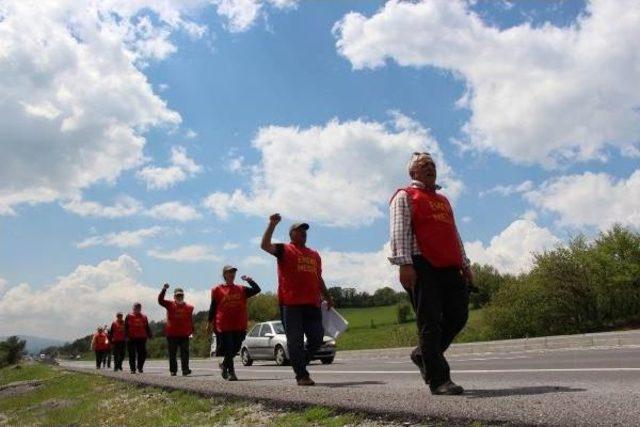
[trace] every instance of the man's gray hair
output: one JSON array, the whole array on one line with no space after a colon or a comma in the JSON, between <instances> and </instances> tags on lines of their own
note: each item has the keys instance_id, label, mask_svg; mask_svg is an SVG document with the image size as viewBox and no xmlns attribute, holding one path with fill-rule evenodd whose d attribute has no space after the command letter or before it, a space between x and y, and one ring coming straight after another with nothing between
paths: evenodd
<instances>
[{"instance_id":1,"label":"man's gray hair","mask_svg":"<svg viewBox=\"0 0 640 427\"><path fill-rule=\"evenodd\" d=\"M415 163L420 160L427 159L435 163L430 153L426 152L414 152L407 166L410 177Z\"/></svg>"}]
</instances>

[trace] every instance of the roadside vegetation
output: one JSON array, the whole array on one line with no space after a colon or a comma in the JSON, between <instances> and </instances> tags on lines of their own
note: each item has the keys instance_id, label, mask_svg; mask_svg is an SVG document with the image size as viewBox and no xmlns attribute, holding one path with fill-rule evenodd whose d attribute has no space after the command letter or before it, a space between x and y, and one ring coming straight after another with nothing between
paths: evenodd
<instances>
[{"instance_id":1,"label":"roadside vegetation","mask_svg":"<svg viewBox=\"0 0 640 427\"><path fill-rule=\"evenodd\" d=\"M317 407L295 410L279 410L257 403L219 398L208 398L181 391L168 391L152 387L142 387L96 375L69 372L52 366L39 363L29 363L19 367L13 366L0 369L0 425L70 425L83 426L106 425L158 425L263 425L286 426L294 425L323 426L380 426L388 423L364 418L355 414L339 414L329 408Z\"/></svg>"},{"instance_id":2,"label":"roadside vegetation","mask_svg":"<svg viewBox=\"0 0 640 427\"><path fill-rule=\"evenodd\" d=\"M518 276L503 274L488 265L473 265L478 292L470 294L470 317L467 325L456 341L464 342L592 332L635 327L640 326L640 232L618 225L590 240L583 236L576 236L566 245L535 255L533 269L529 272ZM340 312L349 322L349 328L338 340L339 349L358 349L412 346L417 342L414 314L405 292L399 292L389 287L382 287L372 294L359 291L353 286L346 285L329 289ZM252 323L279 318L277 298L273 293L263 293L249 300L248 311ZM203 331L208 313L203 311L195 314L196 330L191 346L193 356L208 357L211 338ZM89 353L90 334L66 346L47 348L46 353L65 355L85 355ZM166 340L156 338L149 341L150 357L166 357ZM151 322L155 337L162 337L163 322Z\"/></svg>"}]
</instances>

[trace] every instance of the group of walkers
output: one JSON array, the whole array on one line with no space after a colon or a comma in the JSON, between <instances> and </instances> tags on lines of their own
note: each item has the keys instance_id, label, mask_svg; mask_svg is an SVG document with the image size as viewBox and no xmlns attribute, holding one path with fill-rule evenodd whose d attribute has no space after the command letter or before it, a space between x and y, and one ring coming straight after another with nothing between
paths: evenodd
<instances>
[{"instance_id":1,"label":"group of walkers","mask_svg":"<svg viewBox=\"0 0 640 427\"><path fill-rule=\"evenodd\" d=\"M412 183L394 194L390 202L390 263L399 266L399 281L408 294L416 315L419 343L409 357L419 369L423 379L434 395L452 395L464 393L463 388L452 381L444 353L468 320L468 294L473 282L473 275L456 226L452 208L446 197L438 192L436 164L430 154L415 152L407 166ZM271 215L261 243L261 249L276 257L280 313L286 336L289 356L297 384L301 386L315 385L306 367L323 342L321 302L325 300L330 309L334 304L322 276L322 263L320 254L306 245L308 223L295 223L289 227L290 243L272 243L272 236L282 217L278 213ZM235 284L237 268L226 264L222 271L223 283L212 288L207 331L216 335L216 355L224 358L220 366L222 378L231 381L237 380L233 361L245 337L248 325L247 300L261 291L259 285L249 276L240 276L249 286ZM112 345L114 356L114 370L121 371L126 345L131 373L142 373L146 357L146 340L152 337L147 318L141 311L141 303L136 303L125 319L120 312L109 329L99 328L92 341L92 348L96 353L96 364L98 368ZM177 353L180 352L182 375L189 375L189 338L193 331L193 306L184 302L184 290L175 288L172 302L164 298L170 285L164 284L157 302L167 310L165 333L168 344L170 375L177 375Z\"/></svg>"}]
</instances>

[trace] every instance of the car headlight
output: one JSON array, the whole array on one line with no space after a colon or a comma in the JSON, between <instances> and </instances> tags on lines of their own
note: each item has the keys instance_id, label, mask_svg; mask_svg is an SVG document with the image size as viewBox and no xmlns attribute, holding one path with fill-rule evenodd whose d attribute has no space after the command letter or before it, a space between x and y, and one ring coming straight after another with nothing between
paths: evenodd
<instances>
[{"instance_id":1,"label":"car headlight","mask_svg":"<svg viewBox=\"0 0 640 427\"><path fill-rule=\"evenodd\" d=\"M336 341L334 340L329 340L325 342L325 345L330 346L334 346L336 345Z\"/></svg>"}]
</instances>

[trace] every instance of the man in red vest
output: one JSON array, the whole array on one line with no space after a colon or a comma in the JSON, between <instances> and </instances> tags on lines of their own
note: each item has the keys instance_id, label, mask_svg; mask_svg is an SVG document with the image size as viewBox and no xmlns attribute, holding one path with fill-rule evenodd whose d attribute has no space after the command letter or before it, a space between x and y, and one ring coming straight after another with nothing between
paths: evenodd
<instances>
[{"instance_id":1,"label":"man in red vest","mask_svg":"<svg viewBox=\"0 0 640 427\"><path fill-rule=\"evenodd\" d=\"M180 355L182 375L186 376L190 374L189 363L189 338L193 331L193 314L194 306L187 304L184 300L184 291L180 288L174 289L174 301L165 300L165 294L170 285L165 283L158 297L158 303L166 309L167 313L165 330L165 334L168 344L170 375L175 376L177 372L177 352L179 347Z\"/></svg>"},{"instance_id":2,"label":"man in red vest","mask_svg":"<svg viewBox=\"0 0 640 427\"><path fill-rule=\"evenodd\" d=\"M96 369L100 369L103 361L109 348L109 340L107 335L104 331L104 327L98 327L97 332L93 335L91 345L91 349L94 350L96 358Z\"/></svg>"},{"instance_id":3,"label":"man in red vest","mask_svg":"<svg viewBox=\"0 0 640 427\"><path fill-rule=\"evenodd\" d=\"M271 242L273 233L277 225L281 220L281 216L277 213L270 216L269 223L262 239L261 248L277 258L278 284L278 296L281 309L281 316L287 339L287 345L292 366L296 376L297 384L301 386L311 386L315 384L306 368L313 355L321 346L324 334L322 322L321 303L323 295L330 308L333 304L333 300L328 292L322 276L321 256L314 250L306 246L308 223L295 223L289 228L290 244L275 244ZM305 350L304 339L306 334L307 344Z\"/></svg>"},{"instance_id":4,"label":"man in red vest","mask_svg":"<svg viewBox=\"0 0 640 427\"><path fill-rule=\"evenodd\" d=\"M457 230L452 209L447 198L436 192L440 187L436 185L436 165L429 153L414 153L408 168L412 180L411 185L396 192L390 202L390 263L399 266L399 280L408 293L415 311L419 335L419 345L411 354L412 361L418 366L425 381L433 394L454 395L464 393L463 388L451 381L449 366L444 356L445 351L466 323L468 316L468 287L473 281L473 275Z\"/></svg>"},{"instance_id":5,"label":"man in red vest","mask_svg":"<svg viewBox=\"0 0 640 427\"><path fill-rule=\"evenodd\" d=\"M127 341L127 347L128 353L130 370L133 375L136 371L142 374L147 355L146 345L147 339L152 338L152 335L146 315L142 314L140 302L133 305L133 311L125 317L125 334Z\"/></svg>"},{"instance_id":6,"label":"man in red vest","mask_svg":"<svg viewBox=\"0 0 640 427\"><path fill-rule=\"evenodd\" d=\"M116 319L112 323L108 331L108 335L109 339L112 344L114 360L114 371L122 371L122 364L125 354L125 324L122 311L116 314Z\"/></svg>"},{"instance_id":7,"label":"man in red vest","mask_svg":"<svg viewBox=\"0 0 640 427\"><path fill-rule=\"evenodd\" d=\"M211 291L211 302L208 319L209 323L208 332L214 331L216 335L216 356L224 356L223 361L220 365L222 377L226 380L237 381L233 359L238 352L246 335L248 321L247 306L247 299L259 293L261 287L250 277L244 275L240 278L251 286L249 287L234 284L237 268L227 265L222 270L224 283L216 286Z\"/></svg>"}]
</instances>

